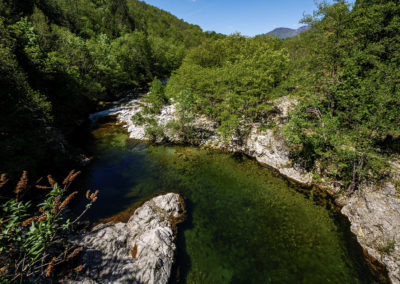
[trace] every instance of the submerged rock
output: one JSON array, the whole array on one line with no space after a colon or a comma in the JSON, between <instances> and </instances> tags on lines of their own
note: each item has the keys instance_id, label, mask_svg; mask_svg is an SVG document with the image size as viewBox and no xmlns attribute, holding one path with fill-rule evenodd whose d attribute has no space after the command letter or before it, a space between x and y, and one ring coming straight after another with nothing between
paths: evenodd
<instances>
[{"instance_id":1,"label":"submerged rock","mask_svg":"<svg viewBox=\"0 0 400 284\"><path fill-rule=\"evenodd\" d=\"M179 195L174 193L169 193L154 198L146 202L136 210L127 223L113 223L101 224L95 227L91 231L77 238L73 241L84 248L81 261L85 268L76 280L69 280L67 283L168 283L170 276L176 247L174 243L177 220L181 219L183 212L183 202Z\"/></svg>"}]
</instances>

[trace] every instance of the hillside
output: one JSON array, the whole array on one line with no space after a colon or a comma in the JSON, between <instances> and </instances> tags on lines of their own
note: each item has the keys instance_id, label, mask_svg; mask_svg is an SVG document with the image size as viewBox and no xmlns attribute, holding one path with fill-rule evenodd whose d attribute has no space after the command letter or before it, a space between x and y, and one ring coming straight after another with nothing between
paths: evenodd
<instances>
[{"instance_id":1,"label":"hillside","mask_svg":"<svg viewBox=\"0 0 400 284\"><path fill-rule=\"evenodd\" d=\"M101 101L113 99L136 87L145 85L155 77L163 78L179 67L187 49L199 45L205 38L219 35L202 33L201 27L189 24L164 11L136 0L107 1L89 0L41 0L37 1L24 1L22 5L12 1L3 1L0 6L0 86L2 102L0 109L0 155L1 163L0 172L14 175L24 169L38 173L42 167L52 168L55 161L61 165L64 159L71 160L72 151L69 147L68 136Z\"/></svg>"}]
</instances>

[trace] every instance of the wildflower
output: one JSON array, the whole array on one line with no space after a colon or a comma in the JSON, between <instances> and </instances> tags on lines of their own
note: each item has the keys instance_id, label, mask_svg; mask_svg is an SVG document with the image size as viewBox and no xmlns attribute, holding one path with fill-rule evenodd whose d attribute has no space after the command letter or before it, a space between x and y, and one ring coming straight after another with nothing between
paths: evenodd
<instances>
[{"instance_id":1,"label":"wildflower","mask_svg":"<svg viewBox=\"0 0 400 284\"><path fill-rule=\"evenodd\" d=\"M22 222L22 226L25 227L29 225L33 222L37 220L39 218L36 216L32 217L31 217Z\"/></svg>"},{"instance_id":2,"label":"wildflower","mask_svg":"<svg viewBox=\"0 0 400 284\"><path fill-rule=\"evenodd\" d=\"M66 185L72 183L77 176L81 173L80 171L76 172L74 171L76 170L72 170L67 176L64 180L63 183L63 185Z\"/></svg>"},{"instance_id":3,"label":"wildflower","mask_svg":"<svg viewBox=\"0 0 400 284\"><path fill-rule=\"evenodd\" d=\"M17 200L18 199L21 193L27 189L28 181L27 175L27 171L23 171L23 173L15 189L15 192L17 196Z\"/></svg>"},{"instance_id":4,"label":"wildflower","mask_svg":"<svg viewBox=\"0 0 400 284\"><path fill-rule=\"evenodd\" d=\"M0 187L1 189L4 185L4 184L8 182L8 179L7 179L5 174L1 174L0 179Z\"/></svg>"},{"instance_id":5,"label":"wildflower","mask_svg":"<svg viewBox=\"0 0 400 284\"><path fill-rule=\"evenodd\" d=\"M4 273L7 269L9 265L7 265L0 268L0 275Z\"/></svg>"},{"instance_id":6,"label":"wildflower","mask_svg":"<svg viewBox=\"0 0 400 284\"><path fill-rule=\"evenodd\" d=\"M55 216L59 211L58 207L60 203L61 197L59 196L57 196L53 204L52 211L52 212Z\"/></svg>"},{"instance_id":7,"label":"wildflower","mask_svg":"<svg viewBox=\"0 0 400 284\"><path fill-rule=\"evenodd\" d=\"M50 275L54 267L55 263L57 260L56 256L55 258L54 256L48 265L46 271L46 276L49 277L50 277Z\"/></svg>"},{"instance_id":8,"label":"wildflower","mask_svg":"<svg viewBox=\"0 0 400 284\"><path fill-rule=\"evenodd\" d=\"M99 191L97 189L95 192L90 195L90 200L91 198L92 202L95 202L97 200L97 196Z\"/></svg>"},{"instance_id":9,"label":"wildflower","mask_svg":"<svg viewBox=\"0 0 400 284\"><path fill-rule=\"evenodd\" d=\"M56 183L54 179L53 179L51 175L48 175L47 177L48 181L52 188L53 186L54 188L54 186Z\"/></svg>"},{"instance_id":10,"label":"wildflower","mask_svg":"<svg viewBox=\"0 0 400 284\"><path fill-rule=\"evenodd\" d=\"M36 188L41 189L49 189L49 187L47 186L39 185L35 185Z\"/></svg>"},{"instance_id":11,"label":"wildflower","mask_svg":"<svg viewBox=\"0 0 400 284\"><path fill-rule=\"evenodd\" d=\"M82 269L85 267L82 265L80 265L75 268L74 269L75 272L79 272L83 270Z\"/></svg>"},{"instance_id":12,"label":"wildflower","mask_svg":"<svg viewBox=\"0 0 400 284\"><path fill-rule=\"evenodd\" d=\"M82 247L77 247L79 248L76 248L73 252L68 255L66 259L67 259L67 260L72 258L74 257L82 251Z\"/></svg>"},{"instance_id":13,"label":"wildflower","mask_svg":"<svg viewBox=\"0 0 400 284\"><path fill-rule=\"evenodd\" d=\"M60 205L58 208L60 211L64 210L67 205L71 200L78 192L76 191L72 193L67 197L66 198Z\"/></svg>"},{"instance_id":14,"label":"wildflower","mask_svg":"<svg viewBox=\"0 0 400 284\"><path fill-rule=\"evenodd\" d=\"M48 216L44 215L42 216L38 218L37 217L37 222L41 222L47 219L47 217Z\"/></svg>"}]
</instances>

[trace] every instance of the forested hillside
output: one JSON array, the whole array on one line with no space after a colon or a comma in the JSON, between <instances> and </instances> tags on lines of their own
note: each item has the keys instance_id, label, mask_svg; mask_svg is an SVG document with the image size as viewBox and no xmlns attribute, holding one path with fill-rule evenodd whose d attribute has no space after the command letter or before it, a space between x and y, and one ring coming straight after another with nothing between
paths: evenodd
<instances>
[{"instance_id":1,"label":"forested hillside","mask_svg":"<svg viewBox=\"0 0 400 284\"><path fill-rule=\"evenodd\" d=\"M0 92L1 96L0 113L0 173L19 174L22 169L39 172L38 167L54 167L71 154L65 137L103 100L112 100L139 86L144 86L156 76L160 78L168 77L171 71L179 67L188 49L201 43L204 38L218 35L204 32L197 26L188 24L168 13L136 0L35 0L18 1L12 0L0 0Z\"/></svg>"},{"instance_id":2,"label":"forested hillside","mask_svg":"<svg viewBox=\"0 0 400 284\"><path fill-rule=\"evenodd\" d=\"M213 33L203 33L199 27L188 24L163 11L135 0L108 1L70 0L4 1L0 2L1 97L1 171L9 172L35 168L37 164L51 166L58 157L65 157L69 150L65 138L74 127L80 124L88 113L102 101L110 100L124 94L135 87L145 85L156 77L165 79L174 71L165 93L158 85L161 98L154 94L147 99L158 106L149 113L159 111L162 104L173 101L184 103L188 118L199 113L217 121L220 134L225 140L234 135L245 137L251 124L257 123L263 129L275 127L268 117L274 113L273 100L279 96L290 95L299 101L297 109L293 114L283 134L292 151L293 160L314 171L317 179L322 175L341 180L347 189L354 190L362 180L384 177L390 156L399 150L400 23L400 2L391 0L357 0L353 6L341 0L331 4L321 3L314 15L304 19L304 23L311 26L309 30L291 39L282 40L266 36L247 38L237 34L226 37Z\"/></svg>"},{"instance_id":3,"label":"forested hillside","mask_svg":"<svg viewBox=\"0 0 400 284\"><path fill-rule=\"evenodd\" d=\"M172 76L167 88L167 96L182 105L187 118L201 113L218 122L220 135L227 140L233 136L245 138L253 124L259 124L261 129L275 127L268 117L274 113L273 100L280 96L288 95L299 102L286 127L283 134L292 154L293 161L313 172L316 182L320 178L338 180L349 193L355 190L361 182L381 179L388 173L391 156L399 151L400 107L400 7L399 1L381 0L357 1L353 7L345 1L339 0L332 4L321 3L314 15L305 17L304 22L312 26L309 30L291 39L281 40L267 36L248 38L236 35L221 39L204 41L201 45L189 51L181 66Z\"/></svg>"}]
</instances>

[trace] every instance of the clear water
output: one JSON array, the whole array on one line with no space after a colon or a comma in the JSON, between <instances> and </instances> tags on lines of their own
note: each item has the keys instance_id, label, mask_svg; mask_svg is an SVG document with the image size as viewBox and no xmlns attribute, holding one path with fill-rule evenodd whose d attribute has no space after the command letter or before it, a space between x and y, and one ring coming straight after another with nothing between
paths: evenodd
<instances>
[{"instance_id":1,"label":"clear water","mask_svg":"<svg viewBox=\"0 0 400 284\"><path fill-rule=\"evenodd\" d=\"M172 282L189 283L372 283L373 279L364 263L357 244L351 239L348 228L334 212L298 191L287 182L256 162L243 156L191 147L175 146L156 146L130 141L124 129L116 126L112 123L102 123L92 132L94 139L91 145L95 157L93 163L86 171L83 183L86 188L100 189L99 199L87 216L92 220L97 220L115 215L158 193L165 192L177 192L185 196L189 219L179 228L177 264Z\"/></svg>"}]
</instances>

